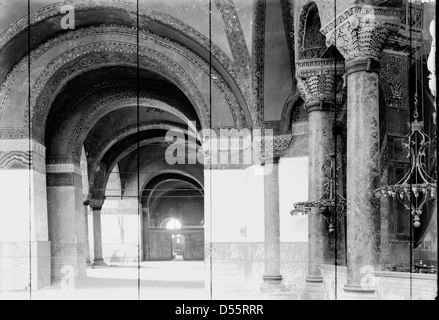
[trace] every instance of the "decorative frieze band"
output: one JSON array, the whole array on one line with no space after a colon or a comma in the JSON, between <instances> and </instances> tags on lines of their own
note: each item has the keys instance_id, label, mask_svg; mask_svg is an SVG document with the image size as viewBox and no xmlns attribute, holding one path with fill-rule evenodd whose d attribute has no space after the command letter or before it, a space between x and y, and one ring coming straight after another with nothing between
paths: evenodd
<instances>
[{"instance_id":1,"label":"decorative frieze band","mask_svg":"<svg viewBox=\"0 0 439 320\"><path fill-rule=\"evenodd\" d=\"M80 176L82 175L82 171L79 165L75 164L48 164L50 165L46 165L46 172L49 174L57 174L68 173L72 173L76 174Z\"/></svg>"},{"instance_id":2,"label":"decorative frieze band","mask_svg":"<svg viewBox=\"0 0 439 320\"><path fill-rule=\"evenodd\" d=\"M0 170L24 169L29 169L31 165L31 156L29 151L10 151L6 152L0 151Z\"/></svg>"},{"instance_id":3,"label":"decorative frieze band","mask_svg":"<svg viewBox=\"0 0 439 320\"><path fill-rule=\"evenodd\" d=\"M32 140L23 139L21 140L0 140L0 170L27 170L31 169L41 173L45 173L45 158L46 148L42 145Z\"/></svg>"}]
</instances>

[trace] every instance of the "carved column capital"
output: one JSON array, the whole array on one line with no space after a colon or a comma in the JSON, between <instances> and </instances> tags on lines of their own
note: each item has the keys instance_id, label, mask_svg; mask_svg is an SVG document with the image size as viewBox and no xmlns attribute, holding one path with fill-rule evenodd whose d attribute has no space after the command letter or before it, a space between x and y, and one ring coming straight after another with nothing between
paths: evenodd
<instances>
[{"instance_id":1,"label":"carved column capital","mask_svg":"<svg viewBox=\"0 0 439 320\"><path fill-rule=\"evenodd\" d=\"M344 78L343 76L345 72L344 62L340 61L337 62L331 59L314 59L301 61L296 64L296 74L299 89L306 103L306 108L308 112L311 112L319 110L331 110L335 101L337 105L343 104L344 94L343 89ZM337 91L336 99L334 99L334 95Z\"/></svg>"},{"instance_id":2,"label":"carved column capital","mask_svg":"<svg viewBox=\"0 0 439 320\"><path fill-rule=\"evenodd\" d=\"M101 210L105 201L105 199L90 199L89 202L89 204L92 209L92 210L97 211Z\"/></svg>"},{"instance_id":3,"label":"carved column capital","mask_svg":"<svg viewBox=\"0 0 439 320\"><path fill-rule=\"evenodd\" d=\"M292 135L280 135L278 136L266 137L261 140L261 162L264 162L264 159L273 158L279 158L283 156L285 150L290 146L292 139Z\"/></svg>"},{"instance_id":4,"label":"carved column capital","mask_svg":"<svg viewBox=\"0 0 439 320\"><path fill-rule=\"evenodd\" d=\"M341 14L333 21L320 30L327 37L327 46L335 45L340 52L346 59L346 72L349 73L361 71L368 71L377 72L380 68L380 56L391 33L399 31L403 17L403 11L397 8L377 7L366 5L361 6L357 5L349 8Z\"/></svg>"}]
</instances>

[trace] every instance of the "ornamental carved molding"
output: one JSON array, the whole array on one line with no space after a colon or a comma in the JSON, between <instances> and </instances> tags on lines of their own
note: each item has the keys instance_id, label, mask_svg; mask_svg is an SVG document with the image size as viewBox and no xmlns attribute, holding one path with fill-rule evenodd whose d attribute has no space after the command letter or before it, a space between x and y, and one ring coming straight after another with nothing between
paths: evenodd
<instances>
[{"instance_id":1,"label":"ornamental carved molding","mask_svg":"<svg viewBox=\"0 0 439 320\"><path fill-rule=\"evenodd\" d=\"M76 72L89 68L96 68L99 64L99 59L105 61L106 54L113 53L125 64L131 64L137 67L137 46L132 44L110 41L95 43L75 48L62 54L48 64L45 70L41 72L32 90L31 103L32 116L42 119L46 118L51 104L56 95L53 86L59 91L62 84ZM151 68L160 73L166 74L176 82L181 84L180 88L189 98L195 106L199 108L201 120L206 127L209 122L209 110L207 103L196 85L183 68L167 56L149 48L140 47L141 67ZM69 41L93 35L112 33L131 35L136 34L135 29L125 26L112 26L98 26L80 29L64 34L50 40L31 52L31 63L53 47L65 41ZM182 55L200 68L209 76L210 68L207 62L197 54L185 47L177 43L148 32L141 32L141 40L148 40ZM229 106L238 127L242 128L247 126L245 115L230 87L220 74L215 69L212 73L212 79L222 92ZM23 58L14 68L2 84L0 95L0 116L7 100L13 89L15 80L20 72L24 72L27 68L28 58ZM0 129L0 137L15 139L19 136L24 139L29 133L22 129L8 129ZM59 72L63 66L70 63L76 63L70 71ZM236 84L243 91L247 90L241 81ZM45 88L49 81L52 88ZM27 113L23 119L28 119ZM41 127L40 122L35 127ZM92 55L91 59L88 55Z\"/></svg>"},{"instance_id":2,"label":"ornamental carved molding","mask_svg":"<svg viewBox=\"0 0 439 320\"><path fill-rule=\"evenodd\" d=\"M251 99L253 107L250 108L253 121L256 126L262 126L263 121L264 99L264 79L265 57L265 36L266 14L266 0L255 0L254 5L254 9L255 15L253 25L252 71L252 99Z\"/></svg>"},{"instance_id":3,"label":"ornamental carved molding","mask_svg":"<svg viewBox=\"0 0 439 320\"><path fill-rule=\"evenodd\" d=\"M383 89L387 107L403 110L409 110L408 102L409 94L409 84L407 75L409 72L409 58L404 55L398 55L385 52L382 55L381 63L380 82L381 86Z\"/></svg>"},{"instance_id":4,"label":"ornamental carved molding","mask_svg":"<svg viewBox=\"0 0 439 320\"><path fill-rule=\"evenodd\" d=\"M291 70L292 74L295 74L295 50L296 52L295 45L295 39L294 24L295 24L293 4L293 0L280 0L281 4L283 19L283 23L288 46L291 66ZM293 87L294 85L294 78L293 80Z\"/></svg>"},{"instance_id":5,"label":"ornamental carved molding","mask_svg":"<svg viewBox=\"0 0 439 320\"><path fill-rule=\"evenodd\" d=\"M373 59L380 62L381 51L382 52L390 35L391 34L400 30L403 17L403 11L396 8L375 7L373 6L364 5L350 7L329 24L320 30L326 36L327 42L327 46L335 45L340 52L345 58L347 62L360 58L363 59Z\"/></svg>"},{"instance_id":6,"label":"ornamental carved molding","mask_svg":"<svg viewBox=\"0 0 439 320\"><path fill-rule=\"evenodd\" d=\"M313 59L315 60L301 61L296 64L296 77L298 81L298 87L306 103L309 112L312 111L308 106L320 103L334 102L338 105L343 104L344 94L341 88L343 88L345 68L343 60L338 62L328 59ZM334 97L335 92L337 92L336 100Z\"/></svg>"},{"instance_id":7,"label":"ornamental carved molding","mask_svg":"<svg viewBox=\"0 0 439 320\"><path fill-rule=\"evenodd\" d=\"M215 3L222 16L224 23L224 28L229 44L234 61L243 77L250 80L250 75L251 59L237 10L232 0L215 0Z\"/></svg>"}]
</instances>

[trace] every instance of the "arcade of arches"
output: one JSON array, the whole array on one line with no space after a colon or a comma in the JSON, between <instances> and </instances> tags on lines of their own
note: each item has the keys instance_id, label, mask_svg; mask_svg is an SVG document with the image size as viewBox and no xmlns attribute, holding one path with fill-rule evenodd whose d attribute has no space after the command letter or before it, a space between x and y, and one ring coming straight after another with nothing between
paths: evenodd
<instances>
[{"instance_id":1,"label":"arcade of arches","mask_svg":"<svg viewBox=\"0 0 439 320\"><path fill-rule=\"evenodd\" d=\"M433 299L437 291L437 204L434 195L425 206L418 228L414 229L411 212L395 200L376 197L375 189L397 182L411 164L401 144L409 129L414 104L418 105L425 132L435 140L435 63L434 59L435 37L430 26L436 11L436 1L378 0L93 0L0 0L0 292L43 292L60 284L67 275L80 284L94 275L130 265L148 268L149 264L192 266L186 273L205 270L203 289L212 293L233 291L236 296L295 299ZM209 130L219 134L227 129L232 142L242 131L272 130L271 138L263 137L260 158L252 164L234 161L218 164L207 151L203 138L193 133ZM345 210L334 218L315 207L301 214L291 214L296 203L319 200L331 191L346 200ZM436 179L436 150L432 143L426 155L426 170ZM64 29L66 4L72 7L74 27ZM168 162L168 148L177 147L176 164ZM184 136L184 143L166 138L172 133ZM228 153L229 140L220 147L219 158ZM194 153L204 161L186 161Z\"/></svg>"}]
</instances>

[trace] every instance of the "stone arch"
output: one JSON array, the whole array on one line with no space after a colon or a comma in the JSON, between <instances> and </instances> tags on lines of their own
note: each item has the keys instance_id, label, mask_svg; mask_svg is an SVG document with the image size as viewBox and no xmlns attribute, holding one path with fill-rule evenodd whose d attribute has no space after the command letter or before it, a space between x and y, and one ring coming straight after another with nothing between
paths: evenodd
<instances>
[{"instance_id":1,"label":"stone arch","mask_svg":"<svg viewBox=\"0 0 439 320\"><path fill-rule=\"evenodd\" d=\"M189 186L189 187L199 191L202 196L204 196L203 190L200 190L204 188L200 184L194 180L194 178L189 175L185 176L173 173L172 175L168 174L162 174L158 175L149 181L145 186L143 193L142 200L142 204L146 199L146 207L149 208L153 205L155 200L151 202L152 197L155 192L159 189L159 187L169 183L174 182L174 186L177 188L181 186ZM167 178L156 183L153 183L150 189L147 187L153 182L151 181L158 178L166 176ZM165 192L159 190L159 196L155 199L159 198L160 194L164 194Z\"/></svg>"},{"instance_id":2,"label":"stone arch","mask_svg":"<svg viewBox=\"0 0 439 320\"><path fill-rule=\"evenodd\" d=\"M31 107L34 128L44 127L51 103L56 95L67 82L80 74L90 70L95 70L103 66L110 64L121 64L133 67L137 67L136 45L113 42L95 43L81 47L76 47L69 51L64 53L51 62L50 66L43 71L35 82L31 95ZM152 69L162 73L167 76L183 90L195 107L204 128L208 126L209 112L205 96L203 96L191 77L182 67L168 57L155 50L143 48L141 50L141 67ZM235 117L235 121L238 126L245 126L242 113L239 109L236 98L235 99L222 78L218 77L215 82L226 97L229 104L233 109L232 113ZM99 55L95 52L109 52L124 53L118 57L118 61L103 61L99 65ZM198 60L197 66L207 75L209 70L207 63ZM28 118L26 113L29 108L25 108L24 120ZM68 72L74 73L69 77ZM67 70L62 70L63 65ZM51 86L46 88L46 84ZM10 83L9 87L13 87Z\"/></svg>"},{"instance_id":3,"label":"stone arch","mask_svg":"<svg viewBox=\"0 0 439 320\"><path fill-rule=\"evenodd\" d=\"M89 175L91 189L100 197L104 196L103 192L113 169L120 161L126 157L134 154L137 149L154 144L170 144L166 142L165 137L157 137L139 141L137 141L129 145L124 146L124 150L121 152L109 149L105 152L100 152L101 156L92 163L89 163L89 167L90 177ZM179 164L172 166L167 164L163 156L159 158L152 158L143 162L137 170L142 173L145 167L146 168L148 163L160 163L167 168L174 167L182 169L181 172L184 172L184 169L192 170L190 165L179 165ZM145 131L155 127L163 129L177 129L182 131L186 135L191 135L192 132L182 127L169 124L161 124L159 125L149 124L141 128ZM132 193L137 194L134 189L136 190L135 181L128 185L126 189ZM120 142L123 136L127 136L127 132L123 132L121 136L117 138ZM197 146L201 145L197 137L193 137L197 142ZM102 162L104 156L108 157L108 161ZM191 145L186 145L184 146L190 149ZM160 169L160 164L156 168ZM113 142L113 146L117 145ZM108 155L113 152L113 155Z\"/></svg>"},{"instance_id":4,"label":"stone arch","mask_svg":"<svg viewBox=\"0 0 439 320\"><path fill-rule=\"evenodd\" d=\"M204 176L203 171L204 167L200 166L188 165L183 165L177 164L172 166L166 163L167 162L162 160L156 159L151 159L140 164L139 171L143 173L140 177L140 181L139 190L144 190L149 181L158 175L165 173L171 173L180 174L186 176L192 176L193 178L199 185L204 186L203 177ZM124 195L137 195L137 176L136 179L129 179Z\"/></svg>"},{"instance_id":5,"label":"stone arch","mask_svg":"<svg viewBox=\"0 0 439 320\"><path fill-rule=\"evenodd\" d=\"M187 127L183 127L181 124L175 123L163 122L158 123L148 123L140 124L139 126L135 125L127 127L117 132L113 135L109 137L106 141L102 142L99 149L95 152L95 156L93 162L90 166L92 171L95 166L101 161L107 152L115 145L123 139L133 134L149 130L159 129L168 130L175 129L182 130L186 134L191 134L187 129Z\"/></svg>"},{"instance_id":6,"label":"stone arch","mask_svg":"<svg viewBox=\"0 0 439 320\"><path fill-rule=\"evenodd\" d=\"M195 63L207 63L209 56L205 51L210 49L209 42L201 34L173 18L164 14L147 11L146 15L151 19L156 19L156 23L163 23L170 28L175 28L173 38L167 34L163 37L158 34L158 30L154 29L153 33L142 30L141 34L141 38L150 37L160 38L167 43L169 48L169 42L175 48L181 52L185 51L191 53L190 60ZM235 113L235 115L245 115L249 119L249 113L246 106L247 99L243 93L248 89L243 79L239 79L240 75L234 72L234 63L223 53L213 45L214 56L218 59L213 62L213 66L215 70L212 78L225 94L230 102L245 107L240 111ZM31 61L39 57L41 53L53 46L58 45L69 40L79 41L85 35L98 34L102 34L106 31L127 35L136 36L137 32L132 26L110 25L112 26L93 26L63 33L49 40L37 48L38 42L32 47L36 48L31 54ZM3 33L3 42L0 42L0 47L10 46L27 28L19 22ZM46 8L38 12L40 18L32 23L39 24L44 22L48 19L59 15L58 9L59 5L54 5ZM17 65L9 74L4 85L6 96L11 91L7 84L16 73L23 71L27 68L27 56L20 61L16 61ZM111 8L124 11L125 10L130 12L136 8L119 8L120 1L109 1L109 3L100 4L96 7ZM80 11L85 11L97 8L91 3L82 1L77 4ZM132 46L127 50L131 50L135 53L137 48ZM190 38L191 42L183 41L186 37ZM36 95L33 91L32 98L35 99ZM182 35L176 36L176 31ZM41 42L48 40L41 38ZM32 13L31 21L35 15ZM250 126L252 121L247 121ZM196 42L200 40L202 44ZM2 98L0 101L5 102ZM74 55L78 53L71 53Z\"/></svg>"},{"instance_id":7,"label":"stone arch","mask_svg":"<svg viewBox=\"0 0 439 320\"><path fill-rule=\"evenodd\" d=\"M140 108L151 108L164 111L174 115L181 119L185 123L189 124L191 120L186 117L181 110L162 101L156 100L156 98L144 96L138 100L136 96L129 95L128 93L124 93L107 96L91 105L86 112L80 112L69 125L62 129L48 147L47 153L48 157L48 162L73 162L77 161L78 150L84 142L86 137L95 124L98 122L101 117L113 111L127 107L135 106L139 102Z\"/></svg>"},{"instance_id":8,"label":"stone arch","mask_svg":"<svg viewBox=\"0 0 439 320\"><path fill-rule=\"evenodd\" d=\"M192 174L184 171L176 170L164 170L162 171L157 173L153 175L152 175L145 180L142 185L141 190L145 190L150 183L155 179L166 175L181 176L186 182L190 183L196 188L201 189L199 188L204 189L204 181ZM158 185L163 182L160 182L156 185ZM186 181L188 180L192 181L190 182ZM177 180L177 178L174 179Z\"/></svg>"}]
</instances>

